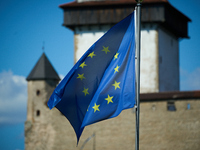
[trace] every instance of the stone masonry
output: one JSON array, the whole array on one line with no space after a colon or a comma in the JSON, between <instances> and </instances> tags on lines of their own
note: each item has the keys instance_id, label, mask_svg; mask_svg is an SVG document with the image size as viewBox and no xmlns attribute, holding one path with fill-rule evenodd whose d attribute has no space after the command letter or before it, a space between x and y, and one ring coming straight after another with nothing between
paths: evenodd
<instances>
[{"instance_id":1,"label":"stone masonry","mask_svg":"<svg viewBox=\"0 0 200 150\"><path fill-rule=\"evenodd\" d=\"M37 99L35 94L35 99L32 105L32 119L27 119L25 126L26 143L26 150L79 150L85 141L94 134L96 135L84 145L84 150L123 150L121 149L132 150L135 146L135 114L133 109L124 110L118 117L106 120L86 127L82 135L78 147L76 144L76 137L73 129L67 119L55 108L49 110L46 104L47 101L53 88L47 85L42 88L47 90L41 90L41 99ZM155 150L200 150L200 98L196 98L194 99L172 99L162 100L164 99L156 100L142 100L140 108L140 150L154 149ZM173 101L177 111L171 111L167 110L168 102ZM42 83L38 83L32 89L36 95L39 84L45 85L47 83L39 81ZM38 115L38 111L40 111L40 115ZM29 83L29 86L34 83Z\"/></svg>"}]
</instances>

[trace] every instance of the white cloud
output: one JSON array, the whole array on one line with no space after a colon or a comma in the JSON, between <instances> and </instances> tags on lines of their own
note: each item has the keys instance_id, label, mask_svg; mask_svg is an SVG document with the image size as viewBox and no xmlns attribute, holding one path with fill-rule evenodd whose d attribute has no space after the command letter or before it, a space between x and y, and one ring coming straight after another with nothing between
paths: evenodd
<instances>
[{"instance_id":1,"label":"white cloud","mask_svg":"<svg viewBox=\"0 0 200 150\"><path fill-rule=\"evenodd\" d=\"M26 116L27 98L27 83L25 79L25 77L16 75L13 74L12 71L5 71L0 73L0 125L5 124L12 124L24 122L26 120Z\"/></svg>"},{"instance_id":2,"label":"white cloud","mask_svg":"<svg viewBox=\"0 0 200 150\"><path fill-rule=\"evenodd\" d=\"M180 83L181 91L186 91L190 90L188 91L195 90L200 90L200 67L198 68L196 68L193 72L189 72L185 70L181 69L180 70L180 74L181 78Z\"/></svg>"},{"instance_id":3,"label":"white cloud","mask_svg":"<svg viewBox=\"0 0 200 150\"><path fill-rule=\"evenodd\" d=\"M64 75L60 74L59 76L61 80L65 77Z\"/></svg>"}]
</instances>

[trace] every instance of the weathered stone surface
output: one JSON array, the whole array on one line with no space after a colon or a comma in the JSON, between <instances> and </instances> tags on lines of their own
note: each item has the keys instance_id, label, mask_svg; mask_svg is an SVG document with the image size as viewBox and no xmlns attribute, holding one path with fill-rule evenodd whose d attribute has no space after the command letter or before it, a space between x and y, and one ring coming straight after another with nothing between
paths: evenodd
<instances>
[{"instance_id":1,"label":"weathered stone surface","mask_svg":"<svg viewBox=\"0 0 200 150\"><path fill-rule=\"evenodd\" d=\"M96 150L123 150L121 149L132 150L135 146L135 114L132 109L123 111L118 117L100 122L86 127L82 135L78 146L76 146L76 137L73 129L67 119L55 108L51 110L47 109L46 103L53 89L52 87L45 83L33 82L32 85L33 92L40 88L42 95L38 97L34 96L35 92L29 93L33 98L29 97L29 101L32 101L32 107L28 108L28 112L33 114L28 114L29 118L26 122L25 127L25 132L26 138L25 142L26 146L26 150L79 150L86 139L95 133L95 135L82 149L89 150L96 148ZM182 150L200 150L200 99L195 99L191 100L175 100L176 111L167 111L167 101L146 102L142 102L140 108L140 150L152 149L159 150L167 150L171 149ZM37 111L40 110L40 115L37 117ZM186 109L188 104L190 104L190 109Z\"/></svg>"}]
</instances>

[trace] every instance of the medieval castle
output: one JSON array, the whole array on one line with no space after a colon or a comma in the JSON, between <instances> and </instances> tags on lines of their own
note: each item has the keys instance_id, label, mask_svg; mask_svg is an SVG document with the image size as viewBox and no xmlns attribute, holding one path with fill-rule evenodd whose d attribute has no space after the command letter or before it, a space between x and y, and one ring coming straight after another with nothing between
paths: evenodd
<instances>
[{"instance_id":1,"label":"medieval castle","mask_svg":"<svg viewBox=\"0 0 200 150\"><path fill-rule=\"evenodd\" d=\"M175 8L166 0L146 0L142 3L141 50L141 66L140 127L140 150L200 150L200 91L180 92L179 89L179 38L188 38L188 23L190 19ZM82 135L78 147L76 144L76 136L68 120L55 108L48 110L47 102L60 79L52 65L44 53L43 53L27 78L28 84L28 88L27 119L25 123L25 146L26 150L77 150L81 149L86 150L131 150L135 148L135 114L134 109L124 110L118 117L100 122L86 127ZM75 54L74 58L76 62L84 52L100 37L112 26L124 18L132 12L136 4L135 0L77 0L72 2L61 5L60 6L64 11L64 21L63 25L74 31Z\"/></svg>"}]
</instances>

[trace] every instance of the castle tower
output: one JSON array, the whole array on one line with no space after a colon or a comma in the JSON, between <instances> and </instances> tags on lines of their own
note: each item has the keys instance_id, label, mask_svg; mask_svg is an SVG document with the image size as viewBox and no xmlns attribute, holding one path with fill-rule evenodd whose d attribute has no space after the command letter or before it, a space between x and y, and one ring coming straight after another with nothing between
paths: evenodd
<instances>
[{"instance_id":1,"label":"castle tower","mask_svg":"<svg viewBox=\"0 0 200 150\"><path fill-rule=\"evenodd\" d=\"M145 0L142 4L142 15L141 22L142 20L141 33L141 76L140 89L141 93L148 93L168 91L179 91L179 38L188 38L188 22L191 20L175 8L166 0ZM61 5L60 6L64 11L64 21L63 25L74 31L74 41L75 45L74 56L75 62L79 59L88 48L110 28L115 24L130 14L134 9L137 3L133 0L77 0L77 1Z\"/></svg>"},{"instance_id":2,"label":"castle tower","mask_svg":"<svg viewBox=\"0 0 200 150\"><path fill-rule=\"evenodd\" d=\"M46 147L51 145L51 143L49 143L50 145L45 145L45 143L48 144L49 140L48 138L53 136L50 136L51 133L48 133L47 130L51 130L51 126L47 124L49 118L47 117L50 111L47 105L47 102L50 97L51 94L55 88L58 83L60 79L58 75L48 59L44 53L42 55L30 73L27 78L28 84L28 92L27 113L27 119L25 123L25 146L27 150L34 149L48 149L48 147Z\"/></svg>"}]
</instances>

